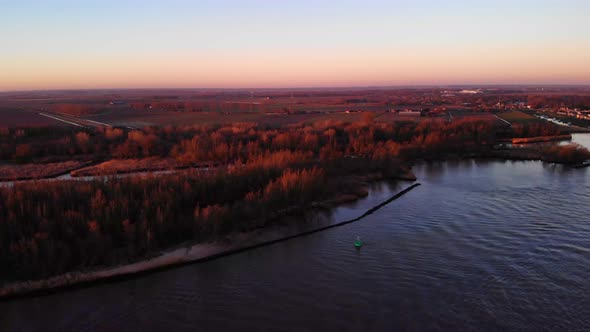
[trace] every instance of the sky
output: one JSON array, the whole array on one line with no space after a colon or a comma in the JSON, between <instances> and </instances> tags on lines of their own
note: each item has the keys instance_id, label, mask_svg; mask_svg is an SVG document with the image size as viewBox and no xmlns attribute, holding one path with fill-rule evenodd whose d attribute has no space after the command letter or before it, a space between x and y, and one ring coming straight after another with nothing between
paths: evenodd
<instances>
[{"instance_id":1,"label":"sky","mask_svg":"<svg viewBox=\"0 0 590 332\"><path fill-rule=\"evenodd\" d=\"M0 0L0 90L115 88L231 88L320 87L475 84L590 84L590 0L486 0L388 0L340 1L282 0L169 0L165 1L133 0L70 1L60 0Z\"/></svg>"}]
</instances>

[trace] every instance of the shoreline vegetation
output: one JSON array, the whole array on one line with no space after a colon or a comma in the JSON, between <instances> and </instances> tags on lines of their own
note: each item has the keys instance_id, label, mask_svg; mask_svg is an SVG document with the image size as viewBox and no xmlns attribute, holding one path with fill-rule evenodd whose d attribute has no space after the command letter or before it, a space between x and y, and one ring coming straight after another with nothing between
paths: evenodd
<instances>
[{"instance_id":1,"label":"shoreline vegetation","mask_svg":"<svg viewBox=\"0 0 590 332\"><path fill-rule=\"evenodd\" d=\"M103 176L148 172L173 171L192 169L209 169L219 167L219 164L212 162L186 163L180 163L171 158L148 157L139 159L114 159L74 170L69 173L72 177Z\"/></svg>"},{"instance_id":2,"label":"shoreline vegetation","mask_svg":"<svg viewBox=\"0 0 590 332\"><path fill-rule=\"evenodd\" d=\"M135 262L123 265L90 271L72 272L42 280L18 282L7 284L0 287L0 299L9 299L17 297L51 293L61 289L89 285L99 282L103 282L161 270L170 267L207 261L303 236L309 235L332 228L341 226L361 220L409 192L421 184L415 183L375 206L372 207L356 218L320 225L305 224L305 230L289 228L280 224L272 227L255 229L247 232L232 234L220 241L195 244L185 244L163 251L157 255ZM368 191L363 188L355 195L340 196L320 202L313 202L310 206L314 209L324 209L358 200L368 195ZM275 218L286 217L295 209L287 209L278 214ZM363 179L369 182L378 181L380 177L370 176Z\"/></svg>"},{"instance_id":3,"label":"shoreline vegetation","mask_svg":"<svg viewBox=\"0 0 590 332\"><path fill-rule=\"evenodd\" d=\"M567 145L502 148L500 142L513 138L556 137L563 134L558 126L548 123L517 124L510 127L479 119L462 119L451 121L440 119L400 122L380 122L375 120L375 113L367 112L356 123L330 120L277 126L263 126L256 123L237 123L213 126L150 127L139 130L126 130L108 127L83 130L67 128L8 129L0 135L0 159L26 164L70 158L75 161L91 156L93 160L117 160L104 167L90 165L91 175L106 168L123 173L131 169L155 169L170 165L216 165L205 172L192 169L165 174L76 181L31 181L0 188L0 288L16 284L41 283L57 276L68 276L86 271L100 271L148 260L162 252L186 243L214 243L235 235L276 226L285 215L296 215L311 207L328 208L364 197L366 182L387 179L416 180L410 166L418 160L445 160L455 158L490 158L528 160L543 160L571 165L583 165L590 157L588 150L573 144Z\"/></svg>"},{"instance_id":4,"label":"shoreline vegetation","mask_svg":"<svg viewBox=\"0 0 590 332\"><path fill-rule=\"evenodd\" d=\"M84 162L80 161L66 161L62 162L58 162L39 164L27 164L23 165L15 164L8 164L0 165L0 183L4 182L23 181L31 180L54 179L60 176L70 174L78 169L82 169L90 166L94 163L89 161Z\"/></svg>"},{"instance_id":5,"label":"shoreline vegetation","mask_svg":"<svg viewBox=\"0 0 590 332\"><path fill-rule=\"evenodd\" d=\"M22 165L16 164L0 164L0 183L57 179L61 176L68 175L73 178L94 177L100 177L157 172L173 172L193 169L208 170L223 166L219 163L213 162L202 162L182 164L171 158L148 157L146 158L124 159L111 159L103 161L68 161L38 164L30 163ZM584 161L571 163L567 159L562 161L558 158L545 158L540 153L540 149L525 145L537 143L568 141L572 139L571 133L562 135L548 136L523 137L497 140L499 144L507 142L524 146L510 148L496 149L504 152L486 152L470 153L460 158L468 158L476 157L485 158L500 158L510 160L535 160L570 165L575 168L586 165Z\"/></svg>"},{"instance_id":6,"label":"shoreline vegetation","mask_svg":"<svg viewBox=\"0 0 590 332\"><path fill-rule=\"evenodd\" d=\"M515 144L536 143L541 142L560 141L571 140L572 138L571 134L564 134L566 135L544 136L532 137L516 138L512 138L511 143Z\"/></svg>"},{"instance_id":7,"label":"shoreline vegetation","mask_svg":"<svg viewBox=\"0 0 590 332\"><path fill-rule=\"evenodd\" d=\"M180 171L195 170L207 171L221 167L221 164L203 162L186 165L181 165L165 160L152 157L143 159L115 159L99 162L60 162L46 164L0 165L0 185L3 183L24 182L40 180L58 180L61 176L69 175L72 179L94 177L108 177L122 175L144 175L148 176L152 173L168 174ZM549 147L542 148L533 146L534 143L555 142L561 142L571 140L571 135L559 135L557 136L546 136L526 138L514 138L510 140L512 144L518 144L523 146L504 148L475 152L450 154L443 158L429 158L439 160L444 160L460 158L495 158L507 160L533 160L566 165L576 168L588 166L587 159L580 160L568 158L561 159L557 156L550 157L544 156L543 152L547 151ZM571 143L564 146L578 146ZM19 174L32 174L36 175L16 175Z\"/></svg>"}]
</instances>

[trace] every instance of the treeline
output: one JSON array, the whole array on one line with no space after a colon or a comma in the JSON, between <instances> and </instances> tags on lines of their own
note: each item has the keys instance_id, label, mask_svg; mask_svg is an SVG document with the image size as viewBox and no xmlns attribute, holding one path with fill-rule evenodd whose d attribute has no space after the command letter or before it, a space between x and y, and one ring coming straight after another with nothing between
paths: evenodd
<instances>
[{"instance_id":1,"label":"treeline","mask_svg":"<svg viewBox=\"0 0 590 332\"><path fill-rule=\"evenodd\" d=\"M85 131L78 131L70 127L40 127L38 128L27 128L23 129L15 128L4 128L0 129L0 161L28 162L47 157L68 157L81 155L84 151L78 147L76 136L85 137L85 134L93 139L92 144L96 145L101 144L95 139L99 132Z\"/></svg>"},{"instance_id":2,"label":"treeline","mask_svg":"<svg viewBox=\"0 0 590 332\"><path fill-rule=\"evenodd\" d=\"M243 112L264 111L270 108L270 105L261 101L246 100L233 102L212 100L198 101L191 100L187 101L165 100L167 101L142 101L129 103L133 110L158 110L180 112L232 112L239 111Z\"/></svg>"},{"instance_id":3,"label":"treeline","mask_svg":"<svg viewBox=\"0 0 590 332\"><path fill-rule=\"evenodd\" d=\"M458 120L449 123L438 119L390 123L374 122L369 118L356 123L347 123L335 121L326 121L310 124L299 124L278 128L250 123L239 123L222 126L147 127L141 130L126 130L118 128L103 128L80 131L69 128L17 129L0 129L0 160L22 162L42 160L59 160L75 158L92 159L163 157L172 157L183 163L206 162L224 163L247 160L265 151L292 150L308 151L325 159L345 155L368 155L399 152L403 158L403 152L414 149L427 151L446 150L462 146L493 144L496 138L546 136L559 133L555 125L535 123L516 125L507 132L501 132L489 121Z\"/></svg>"},{"instance_id":4,"label":"treeline","mask_svg":"<svg viewBox=\"0 0 590 332\"><path fill-rule=\"evenodd\" d=\"M532 108L548 108L556 110L562 107L576 108L585 109L590 109L590 96L586 95L552 95L549 94L545 95L528 95L528 104L532 106Z\"/></svg>"},{"instance_id":5,"label":"treeline","mask_svg":"<svg viewBox=\"0 0 590 332\"><path fill-rule=\"evenodd\" d=\"M562 134L561 130L557 125L550 123L546 121L531 121L528 123L512 123L512 131L513 137L533 137L550 136L554 136Z\"/></svg>"},{"instance_id":6,"label":"treeline","mask_svg":"<svg viewBox=\"0 0 590 332\"><path fill-rule=\"evenodd\" d=\"M560 145L550 146L542 149L541 154L544 161L552 162L569 164L573 165L580 164L586 161L590 160L590 151L587 149L577 144L568 144L566 145Z\"/></svg>"},{"instance_id":7,"label":"treeline","mask_svg":"<svg viewBox=\"0 0 590 332\"><path fill-rule=\"evenodd\" d=\"M63 104L57 104L52 108L54 112L62 113L74 116L78 116L94 114L100 111L101 109L95 105L85 104L69 104L65 103Z\"/></svg>"}]
</instances>

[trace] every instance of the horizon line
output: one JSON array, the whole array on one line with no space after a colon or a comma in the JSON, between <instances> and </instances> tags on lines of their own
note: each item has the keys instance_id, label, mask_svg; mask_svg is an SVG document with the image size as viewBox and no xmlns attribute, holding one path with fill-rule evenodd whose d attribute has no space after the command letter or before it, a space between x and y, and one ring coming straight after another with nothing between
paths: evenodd
<instances>
[{"instance_id":1,"label":"horizon line","mask_svg":"<svg viewBox=\"0 0 590 332\"><path fill-rule=\"evenodd\" d=\"M30 89L0 89L0 93L37 92L85 91L124 90L130 91L137 90L149 91L150 90L195 90L226 91L231 90L235 91L254 90L297 90L320 89L326 90L331 89L337 90L348 89L381 89L404 88L433 88L456 87L552 87L586 87L590 88L590 82L586 83L484 83L480 84L466 83L438 84L431 84L427 83L421 84L406 84L384 85L332 86L328 85L322 86L304 86L264 87L117 87L75 88L52 88Z\"/></svg>"}]
</instances>

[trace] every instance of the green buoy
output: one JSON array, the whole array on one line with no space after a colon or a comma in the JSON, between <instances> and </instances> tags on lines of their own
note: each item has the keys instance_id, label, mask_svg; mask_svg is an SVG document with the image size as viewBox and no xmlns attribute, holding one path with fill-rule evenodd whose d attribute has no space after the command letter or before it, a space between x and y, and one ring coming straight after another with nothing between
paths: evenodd
<instances>
[{"instance_id":1,"label":"green buoy","mask_svg":"<svg viewBox=\"0 0 590 332\"><path fill-rule=\"evenodd\" d=\"M357 248L361 248L363 244L359 236L357 236L356 241L355 239L354 246Z\"/></svg>"}]
</instances>

